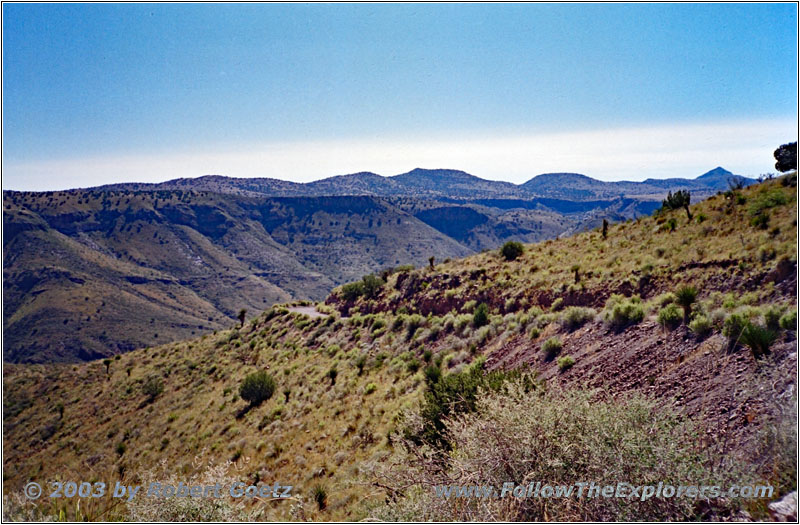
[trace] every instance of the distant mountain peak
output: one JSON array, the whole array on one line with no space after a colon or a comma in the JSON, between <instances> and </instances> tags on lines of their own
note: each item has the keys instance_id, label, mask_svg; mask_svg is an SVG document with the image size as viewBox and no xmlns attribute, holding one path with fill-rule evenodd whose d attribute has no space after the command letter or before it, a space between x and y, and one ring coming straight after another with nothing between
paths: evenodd
<instances>
[{"instance_id":1,"label":"distant mountain peak","mask_svg":"<svg viewBox=\"0 0 800 525\"><path fill-rule=\"evenodd\" d=\"M719 166L697 177L697 179L713 178L725 176L734 176L733 173Z\"/></svg>"}]
</instances>

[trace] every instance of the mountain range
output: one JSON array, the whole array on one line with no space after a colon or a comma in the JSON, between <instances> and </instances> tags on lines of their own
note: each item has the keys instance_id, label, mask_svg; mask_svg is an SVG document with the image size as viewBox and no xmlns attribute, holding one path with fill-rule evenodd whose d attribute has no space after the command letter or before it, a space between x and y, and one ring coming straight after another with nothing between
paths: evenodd
<instances>
[{"instance_id":1,"label":"mountain range","mask_svg":"<svg viewBox=\"0 0 800 525\"><path fill-rule=\"evenodd\" d=\"M4 362L34 362L88 360L227 327L243 308L254 314L275 303L299 299L321 300L335 286L390 267L425 264L495 248L506 241L536 242L595 227L605 219L615 222L650 214L669 190L688 189L695 200L727 188L732 179L747 185L756 182L718 168L695 179L634 182L603 182L578 174L543 174L521 185L482 179L459 170L417 170L388 178L368 172L339 176L305 184L269 179L239 179L216 176L174 180L156 184L131 183L55 192L3 192L4 256Z\"/></svg>"}]
</instances>

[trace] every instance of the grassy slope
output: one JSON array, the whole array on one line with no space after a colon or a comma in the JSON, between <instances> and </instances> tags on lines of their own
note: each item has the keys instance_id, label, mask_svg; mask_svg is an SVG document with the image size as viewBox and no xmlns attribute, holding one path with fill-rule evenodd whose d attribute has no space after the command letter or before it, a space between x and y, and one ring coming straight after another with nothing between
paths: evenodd
<instances>
[{"instance_id":1,"label":"grassy slope","mask_svg":"<svg viewBox=\"0 0 800 525\"><path fill-rule=\"evenodd\" d=\"M781 256L796 257L796 190L773 182L744 190L745 203L716 197L693 207L694 216L706 215L704 222L687 224L684 211L612 226L605 241L598 231L530 246L519 260L507 263L495 252L391 276L377 299L357 302L362 313L314 320L273 308L241 329L226 330L194 340L134 351L112 362L108 376L101 361L77 365L6 365L4 372L4 473L6 492L16 490L29 480L94 478L112 482L122 477L130 483L165 459L171 471L189 475L196 457L217 463L236 458L243 469L236 476L293 483L304 498L307 519L357 519L366 516L365 502L381 500L381 491L360 483L358 465L392 453L386 436L397 427L397 414L416 405L423 387L424 348L449 372L460 370L482 352L497 366L525 363L538 369L546 380L580 385L585 380L614 392L641 388L672 406L675 380L685 392L706 388L707 376L694 377L698 369L681 363L702 363L696 356L721 346L720 325L706 341L693 340L683 328L665 336L653 320L655 305L645 322L613 334L597 319L571 334L559 324L560 313L538 313L530 307L549 308L555 299L600 308L611 293L641 291L645 301L684 282L698 286L701 310L729 312L772 304L795 307L796 277L770 280ZM738 374L743 385L768 372L791 384L795 375L786 355L795 347L791 334L783 333L772 359L757 367L747 350L738 350L724 374ZM245 403L235 398L241 380L252 371L269 368L279 387L271 400L237 418ZM568 373L558 375L554 363L538 359L543 340L558 333L578 362ZM749 225L749 208L765 190L781 191L789 202L767 210L771 224L764 230ZM474 300L486 300L492 307L489 326L474 330L470 325ZM149 404L141 384L153 374L162 377L164 392ZM319 483L328 489L328 508L320 511L308 500L312 488ZM290 518L288 502L263 504L268 519ZM644 359L651 376L633 377L623 364ZM741 393L735 401L737 414L754 400ZM438 315L416 317L395 311L399 308ZM343 311L351 306L333 295L328 301ZM660 231L672 217L678 221L675 232ZM713 391L723 396L731 387L732 379ZM339 374L333 387L327 373L335 366ZM579 264L580 281L575 284L574 265ZM535 326L542 332L531 340L529 333ZM120 441L127 445L124 454L116 451ZM58 403L65 405L63 419L59 417ZM611 374L597 373L602 367L615 371ZM675 369L688 370L676 379Z\"/></svg>"}]
</instances>

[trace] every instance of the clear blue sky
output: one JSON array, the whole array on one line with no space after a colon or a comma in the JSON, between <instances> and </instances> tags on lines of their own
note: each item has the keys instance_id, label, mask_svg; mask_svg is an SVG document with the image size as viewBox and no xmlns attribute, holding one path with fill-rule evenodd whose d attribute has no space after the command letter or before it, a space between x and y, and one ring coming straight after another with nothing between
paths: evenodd
<instances>
[{"instance_id":1,"label":"clear blue sky","mask_svg":"<svg viewBox=\"0 0 800 525\"><path fill-rule=\"evenodd\" d=\"M224 151L226 155L289 143L298 151L331 141L358 141L366 163L360 169L378 171L363 141L381 141L385 148L422 137L432 141L464 137L538 136L591 130L751 122L782 122L787 141L795 139L797 110L797 7L793 4L554 4L461 5L387 4L220 4L3 4L3 160L6 188L29 188L33 165L57 171L60 162L91 167L92 159L166 158L177 153ZM283 158L282 178L301 180L329 175L304 166L299 152L293 173L291 159ZM277 176L265 166L254 166L245 175ZM145 178L173 178L166 168ZM542 171L528 158L530 177ZM523 173L523 166L509 166L509 173ZM51 187L67 187L73 182L63 179ZM495 173L475 173L488 178L505 178ZM212 166L227 175L225 163ZM408 170L419 164L409 157Z\"/></svg>"}]
</instances>

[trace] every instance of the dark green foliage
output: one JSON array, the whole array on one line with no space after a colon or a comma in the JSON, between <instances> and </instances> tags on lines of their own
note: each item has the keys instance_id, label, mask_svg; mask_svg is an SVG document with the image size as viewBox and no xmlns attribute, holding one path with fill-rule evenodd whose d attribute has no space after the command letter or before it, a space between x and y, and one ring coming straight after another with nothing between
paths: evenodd
<instances>
[{"instance_id":1,"label":"dark green foliage","mask_svg":"<svg viewBox=\"0 0 800 525\"><path fill-rule=\"evenodd\" d=\"M163 392L164 388L163 382L159 376L152 375L145 381L142 387L143 393L148 396L149 400L152 401L159 395Z\"/></svg>"},{"instance_id":2,"label":"dark green foliage","mask_svg":"<svg viewBox=\"0 0 800 525\"><path fill-rule=\"evenodd\" d=\"M754 197L749 206L748 210L749 214L753 217L763 214L765 210L775 207L787 204L788 199L784 191L778 188L773 188L768 190L765 189L761 191Z\"/></svg>"},{"instance_id":3,"label":"dark green foliage","mask_svg":"<svg viewBox=\"0 0 800 525\"><path fill-rule=\"evenodd\" d=\"M349 301L355 300L359 297L364 296L369 299L375 297L385 283L380 277L373 274L368 274L363 277L361 281L350 283L343 285L341 293L344 300Z\"/></svg>"},{"instance_id":4,"label":"dark green foliage","mask_svg":"<svg viewBox=\"0 0 800 525\"><path fill-rule=\"evenodd\" d=\"M779 326L785 330L796 331L797 327L797 310L792 311L787 313L780 318L779 322Z\"/></svg>"},{"instance_id":5,"label":"dark green foliage","mask_svg":"<svg viewBox=\"0 0 800 525\"><path fill-rule=\"evenodd\" d=\"M670 231L675 231L675 230L677 226L677 220L674 218L670 218L667 222L668 227Z\"/></svg>"},{"instance_id":6,"label":"dark green foliage","mask_svg":"<svg viewBox=\"0 0 800 525\"><path fill-rule=\"evenodd\" d=\"M488 311L488 305L485 303L480 303L475 309L473 313L473 327L478 328L488 324L489 320Z\"/></svg>"},{"instance_id":7,"label":"dark green foliage","mask_svg":"<svg viewBox=\"0 0 800 525\"><path fill-rule=\"evenodd\" d=\"M692 306L696 300L698 292L694 286L689 285L680 287L675 293L676 300L675 303L682 307L684 313L683 318L684 323L688 324L691 316Z\"/></svg>"},{"instance_id":8,"label":"dark green foliage","mask_svg":"<svg viewBox=\"0 0 800 525\"><path fill-rule=\"evenodd\" d=\"M772 331L777 332L780 328L780 320L783 312L779 307L775 306L769 306L764 313L764 317L766 328Z\"/></svg>"},{"instance_id":9,"label":"dark green foliage","mask_svg":"<svg viewBox=\"0 0 800 525\"><path fill-rule=\"evenodd\" d=\"M727 337L728 341L728 350L730 351L734 349L740 341L744 329L749 322L750 321L743 316L738 314L732 314L725 319L723 327L723 335Z\"/></svg>"},{"instance_id":10,"label":"dark green foliage","mask_svg":"<svg viewBox=\"0 0 800 525\"><path fill-rule=\"evenodd\" d=\"M441 369L438 366L430 365L425 368L424 373L427 385L435 384L441 379L442 375Z\"/></svg>"},{"instance_id":11,"label":"dark green foliage","mask_svg":"<svg viewBox=\"0 0 800 525\"><path fill-rule=\"evenodd\" d=\"M335 385L335 381L338 374L338 372L335 366L328 370L327 375L331 382L331 386Z\"/></svg>"},{"instance_id":12,"label":"dark green foliage","mask_svg":"<svg viewBox=\"0 0 800 525\"><path fill-rule=\"evenodd\" d=\"M367 361L367 359L366 355L362 354L363 355L359 355L355 362L355 365L358 370L358 374L359 376L363 374L363 371Z\"/></svg>"},{"instance_id":13,"label":"dark green foliage","mask_svg":"<svg viewBox=\"0 0 800 525\"><path fill-rule=\"evenodd\" d=\"M754 357L759 358L770 353L770 346L774 343L777 338L777 334L773 331L761 326L747 322L742 331L740 339L743 344L750 348Z\"/></svg>"},{"instance_id":14,"label":"dark green foliage","mask_svg":"<svg viewBox=\"0 0 800 525\"><path fill-rule=\"evenodd\" d=\"M441 372L433 372L431 367L426 367L426 388L420 412L423 420L422 428L417 432L406 429L406 436L417 444L427 443L442 450L450 450L450 444L446 436L445 419L457 415L475 411L479 390L499 391L506 382L521 379L528 391L536 387L534 377L519 370L505 371L500 370L488 372L484 370L485 360L479 359L464 371L441 376Z\"/></svg>"},{"instance_id":15,"label":"dark green foliage","mask_svg":"<svg viewBox=\"0 0 800 525\"><path fill-rule=\"evenodd\" d=\"M319 510L324 510L327 505L327 490L321 485L315 485L312 489L312 498L317 505Z\"/></svg>"},{"instance_id":16,"label":"dark green foliage","mask_svg":"<svg viewBox=\"0 0 800 525\"><path fill-rule=\"evenodd\" d=\"M781 172L785 172L797 169L797 141L779 146L774 152L774 156L776 160L775 168Z\"/></svg>"},{"instance_id":17,"label":"dark green foliage","mask_svg":"<svg viewBox=\"0 0 800 525\"><path fill-rule=\"evenodd\" d=\"M116 446L115 448L116 452L119 456L122 456L126 451L127 447L125 443L123 442L119 442Z\"/></svg>"},{"instance_id":18,"label":"dark green foliage","mask_svg":"<svg viewBox=\"0 0 800 525\"><path fill-rule=\"evenodd\" d=\"M763 212L751 218L750 224L755 227L762 230L767 228L769 224L769 215Z\"/></svg>"},{"instance_id":19,"label":"dark green foliage","mask_svg":"<svg viewBox=\"0 0 800 525\"><path fill-rule=\"evenodd\" d=\"M520 242L514 241L508 241L501 247L501 253L507 261L512 261L516 259L523 254L524 250L524 246Z\"/></svg>"},{"instance_id":20,"label":"dark green foliage","mask_svg":"<svg viewBox=\"0 0 800 525\"><path fill-rule=\"evenodd\" d=\"M662 203L662 208L666 210L674 210L684 208L690 221L693 219L689 208L691 197L689 190L680 190L675 193L669 192L667 198Z\"/></svg>"},{"instance_id":21,"label":"dark green foliage","mask_svg":"<svg viewBox=\"0 0 800 525\"><path fill-rule=\"evenodd\" d=\"M276 385L275 380L265 371L259 371L247 376L242 383L239 390L239 394L242 399L249 402L253 406L257 405L264 401L269 399L273 395Z\"/></svg>"}]
</instances>

